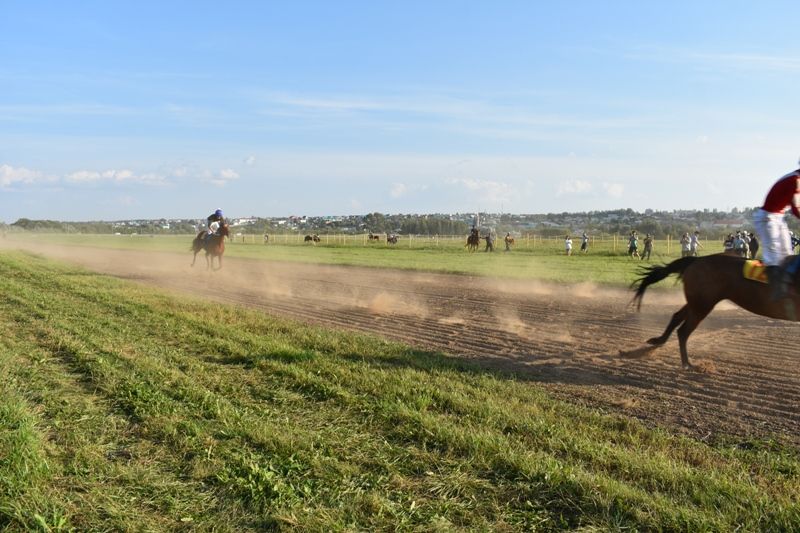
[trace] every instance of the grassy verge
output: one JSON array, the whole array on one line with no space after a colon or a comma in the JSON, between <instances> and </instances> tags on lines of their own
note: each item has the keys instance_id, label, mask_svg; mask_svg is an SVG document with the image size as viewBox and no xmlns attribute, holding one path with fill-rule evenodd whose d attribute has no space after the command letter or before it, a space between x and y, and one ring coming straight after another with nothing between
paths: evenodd
<instances>
[{"instance_id":1,"label":"grassy verge","mask_svg":"<svg viewBox=\"0 0 800 533\"><path fill-rule=\"evenodd\" d=\"M204 530L231 531L300 528L313 531L389 529L435 531L466 529L491 531L631 528L649 530L721 531L734 529L788 531L800 528L800 459L795 451L777 446L712 446L645 428L636 422L555 401L530 384L430 353L366 336L327 331L239 308L180 298L20 253L0 254L0 357L3 385L0 406L0 527L16 530Z\"/></svg>"}]
</instances>

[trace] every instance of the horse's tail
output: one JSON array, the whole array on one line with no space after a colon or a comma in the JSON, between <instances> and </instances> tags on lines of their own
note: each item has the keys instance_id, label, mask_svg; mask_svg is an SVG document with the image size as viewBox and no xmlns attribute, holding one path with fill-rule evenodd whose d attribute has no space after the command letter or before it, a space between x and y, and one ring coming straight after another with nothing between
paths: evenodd
<instances>
[{"instance_id":1,"label":"horse's tail","mask_svg":"<svg viewBox=\"0 0 800 533\"><path fill-rule=\"evenodd\" d=\"M640 271L643 275L632 283L631 288L635 289L635 294L631 303L636 305L638 310L640 310L643 297L648 286L663 280L672 274L678 274L679 279L687 269L698 257L688 256L676 260L668 264L660 266L650 266L641 268Z\"/></svg>"},{"instance_id":2,"label":"horse's tail","mask_svg":"<svg viewBox=\"0 0 800 533\"><path fill-rule=\"evenodd\" d=\"M203 245L202 237L205 232L200 232L193 240L191 245L190 247L190 251L196 252L202 249L202 243Z\"/></svg>"}]
</instances>

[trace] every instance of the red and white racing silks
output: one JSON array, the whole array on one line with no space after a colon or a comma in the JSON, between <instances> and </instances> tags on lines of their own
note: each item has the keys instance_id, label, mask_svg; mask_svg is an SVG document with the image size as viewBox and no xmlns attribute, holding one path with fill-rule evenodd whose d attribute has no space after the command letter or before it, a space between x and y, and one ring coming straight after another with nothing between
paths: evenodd
<instances>
[{"instance_id":1,"label":"red and white racing silks","mask_svg":"<svg viewBox=\"0 0 800 533\"><path fill-rule=\"evenodd\" d=\"M762 245L764 263L769 266L779 266L785 258L792 254L791 239L790 232L785 219L786 208L790 207L792 213L800 219L800 211L797 206L800 199L800 168L780 178L772 187L766 197L763 207L754 213L754 226Z\"/></svg>"},{"instance_id":2,"label":"red and white racing silks","mask_svg":"<svg viewBox=\"0 0 800 533\"><path fill-rule=\"evenodd\" d=\"M796 195L800 193L798 178L800 178L800 169L781 177L773 186L767 195L762 209L770 213L783 213L787 206L791 206L792 212L796 217L800 218L800 212L797 205Z\"/></svg>"}]
</instances>

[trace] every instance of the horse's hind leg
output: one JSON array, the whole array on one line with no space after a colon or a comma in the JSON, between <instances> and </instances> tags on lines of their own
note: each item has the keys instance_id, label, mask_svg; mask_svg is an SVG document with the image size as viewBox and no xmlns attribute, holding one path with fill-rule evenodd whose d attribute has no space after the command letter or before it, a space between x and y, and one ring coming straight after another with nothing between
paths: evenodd
<instances>
[{"instance_id":1,"label":"horse's hind leg","mask_svg":"<svg viewBox=\"0 0 800 533\"><path fill-rule=\"evenodd\" d=\"M682 365L685 370L692 368L688 356L687 344L688 338L701 322L709 313L712 309L700 308L692 308L687 305L687 312L685 320L678 330L678 335L681 357Z\"/></svg>"},{"instance_id":2,"label":"horse's hind leg","mask_svg":"<svg viewBox=\"0 0 800 533\"><path fill-rule=\"evenodd\" d=\"M646 341L649 344L658 346L662 345L666 342L673 331L682 323L686 320L689 305L687 304L674 314L671 320L664 331L661 336L651 338Z\"/></svg>"}]
</instances>

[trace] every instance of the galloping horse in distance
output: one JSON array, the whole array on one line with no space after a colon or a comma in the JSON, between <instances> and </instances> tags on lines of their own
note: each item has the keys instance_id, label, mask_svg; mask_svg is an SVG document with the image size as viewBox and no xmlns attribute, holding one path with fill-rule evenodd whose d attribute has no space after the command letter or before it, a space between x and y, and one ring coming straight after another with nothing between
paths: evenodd
<instances>
[{"instance_id":1,"label":"galloping horse in distance","mask_svg":"<svg viewBox=\"0 0 800 533\"><path fill-rule=\"evenodd\" d=\"M398 236L394 234L392 234L387 236L387 244L397 244L398 240Z\"/></svg>"},{"instance_id":2,"label":"galloping horse in distance","mask_svg":"<svg viewBox=\"0 0 800 533\"><path fill-rule=\"evenodd\" d=\"M515 238L509 235L504 236L505 248L506 251L510 251L512 246L515 244Z\"/></svg>"},{"instance_id":3,"label":"galloping horse in distance","mask_svg":"<svg viewBox=\"0 0 800 533\"><path fill-rule=\"evenodd\" d=\"M380 240L380 236L376 234L374 234L370 232L368 235L368 241L378 241Z\"/></svg>"},{"instance_id":4,"label":"galloping horse in distance","mask_svg":"<svg viewBox=\"0 0 800 533\"><path fill-rule=\"evenodd\" d=\"M640 309L642 300L647 287L676 273L682 281L687 304L675 313L661 336L650 338L646 343L657 346L665 344L672 332L677 328L682 364L684 369L693 368L688 359L687 342L690 335L719 302L727 299L744 309L758 315L777 319L797 321L800 296L794 293L787 299L780 301L770 301L771 291L769 284L745 278L744 273L746 258L723 253L700 257L683 257L663 266L652 266L641 269L644 275L632 285L636 292L632 302ZM798 279L795 274L795 286Z\"/></svg>"},{"instance_id":5,"label":"galloping horse in distance","mask_svg":"<svg viewBox=\"0 0 800 533\"><path fill-rule=\"evenodd\" d=\"M465 247L467 248L469 252L476 252L480 244L480 236L478 232L473 231L467 238Z\"/></svg>"},{"instance_id":6,"label":"galloping horse in distance","mask_svg":"<svg viewBox=\"0 0 800 533\"><path fill-rule=\"evenodd\" d=\"M191 250L195 253L191 266L194 266L197 254L202 250L205 250L205 256L207 264L207 269L213 269L213 260L215 256L218 260L218 267L214 270L218 270L222 268L222 258L225 249L224 242L224 238L229 236L229 227L227 223L219 227L217 233L210 235L206 238L207 233L205 230L200 232L193 241Z\"/></svg>"},{"instance_id":7,"label":"galloping horse in distance","mask_svg":"<svg viewBox=\"0 0 800 533\"><path fill-rule=\"evenodd\" d=\"M312 235L306 235L304 238L304 242L312 242L312 244L316 244L316 243L320 242L320 237L316 234Z\"/></svg>"}]
</instances>

